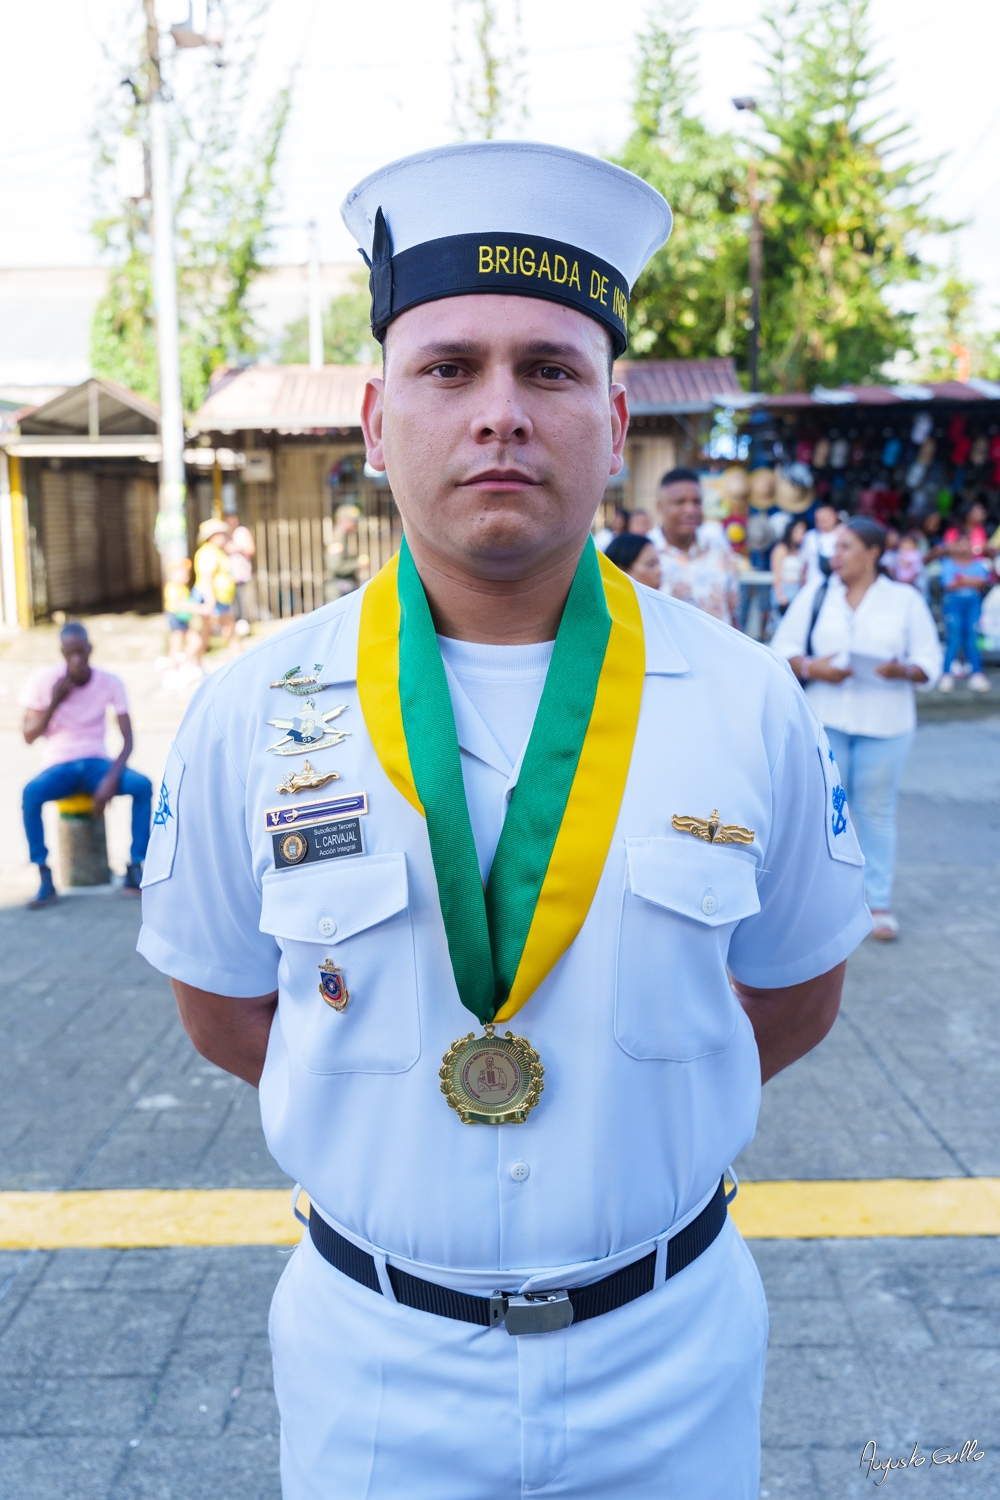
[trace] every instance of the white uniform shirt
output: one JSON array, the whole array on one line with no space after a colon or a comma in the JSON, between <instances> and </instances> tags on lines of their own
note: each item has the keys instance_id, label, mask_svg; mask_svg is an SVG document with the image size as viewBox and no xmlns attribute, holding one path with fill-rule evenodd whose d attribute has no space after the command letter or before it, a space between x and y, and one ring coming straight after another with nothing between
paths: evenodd
<instances>
[{"instance_id":1,"label":"white uniform shirt","mask_svg":"<svg viewBox=\"0 0 1000 1500\"><path fill-rule=\"evenodd\" d=\"M828 562L832 557L835 545L836 527L827 532L821 532L814 528L808 531L802 541L801 550L807 565L806 584L821 582L826 575L821 567L820 558L824 559Z\"/></svg>"},{"instance_id":2,"label":"white uniform shirt","mask_svg":"<svg viewBox=\"0 0 1000 1500\"><path fill-rule=\"evenodd\" d=\"M857 840L834 803L836 775L825 737L791 675L767 650L701 613L638 586L646 634L646 681L638 731L619 819L599 886L581 933L511 1025L542 1054L546 1091L525 1124L494 1127L463 1125L440 1093L438 1069L449 1045L476 1025L457 997L424 821L391 785L375 755L357 702L358 591L289 626L213 675L194 697L170 755L146 867L141 952L160 970L198 987L236 997L280 993L259 1093L266 1140L279 1165L304 1186L319 1209L350 1233L420 1265L489 1272L597 1262L651 1239L693 1214L754 1133L761 1088L753 1031L728 982L727 967L748 985L787 986L825 972L845 957L869 930ZM313 765L341 776L322 790L279 797L274 788L291 763L267 750L282 736L265 721L289 715L294 698L267 685L298 662L322 662L320 706L351 705L336 722L352 732L341 745L308 755ZM277 870L264 810L365 791L364 853ZM455 695L465 788L481 854L498 829L518 773L471 704ZM671 827L672 814L708 817L717 807L725 820L756 830L753 846L710 845ZM341 968L351 997L342 1014L322 1001L319 968L328 958Z\"/></svg>"},{"instance_id":3,"label":"white uniform shirt","mask_svg":"<svg viewBox=\"0 0 1000 1500\"><path fill-rule=\"evenodd\" d=\"M921 667L929 680L919 688L925 692L934 686L942 669L942 651L937 629L926 604L916 588L879 576L853 611L848 603L844 584L832 574L813 630L810 656L833 656L836 667L847 667L850 652L884 662L892 660ZM822 724L846 733L878 737L893 737L914 730L916 723L914 684L902 679L855 680L850 676L839 684L815 680L806 683L806 693ZM803 588L794 599L770 642L771 649L784 659L804 655L813 605L821 580Z\"/></svg>"}]
</instances>

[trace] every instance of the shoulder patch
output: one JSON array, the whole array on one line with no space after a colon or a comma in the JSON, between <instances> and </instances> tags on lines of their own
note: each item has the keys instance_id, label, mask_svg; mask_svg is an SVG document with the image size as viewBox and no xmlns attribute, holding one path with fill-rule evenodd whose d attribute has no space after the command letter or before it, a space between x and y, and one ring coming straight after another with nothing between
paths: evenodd
<instances>
[{"instance_id":1,"label":"shoulder patch","mask_svg":"<svg viewBox=\"0 0 1000 1500\"><path fill-rule=\"evenodd\" d=\"M826 792L825 811L826 837L830 856L835 860L862 867L865 862L849 814L846 791L842 783L833 753L825 733L821 729L819 742L817 747L823 769Z\"/></svg>"},{"instance_id":2,"label":"shoulder patch","mask_svg":"<svg viewBox=\"0 0 1000 1500\"><path fill-rule=\"evenodd\" d=\"M170 878L176 851L181 784L186 763L175 745L171 745L153 816L153 825L143 873L142 886L146 887Z\"/></svg>"}]
</instances>

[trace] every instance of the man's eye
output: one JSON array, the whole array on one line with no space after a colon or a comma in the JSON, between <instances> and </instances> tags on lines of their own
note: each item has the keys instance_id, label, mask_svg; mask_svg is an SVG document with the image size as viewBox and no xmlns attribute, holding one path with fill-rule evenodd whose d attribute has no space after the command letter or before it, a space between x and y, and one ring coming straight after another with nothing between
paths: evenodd
<instances>
[{"instance_id":1,"label":"man's eye","mask_svg":"<svg viewBox=\"0 0 1000 1500\"><path fill-rule=\"evenodd\" d=\"M461 373L460 367L455 364L447 363L442 363L433 367L431 372L440 378L445 379L453 379Z\"/></svg>"},{"instance_id":2,"label":"man's eye","mask_svg":"<svg viewBox=\"0 0 1000 1500\"><path fill-rule=\"evenodd\" d=\"M559 367L551 366L544 366L539 368L538 373L541 378L545 380L556 381L563 380L567 378L565 371Z\"/></svg>"}]
</instances>

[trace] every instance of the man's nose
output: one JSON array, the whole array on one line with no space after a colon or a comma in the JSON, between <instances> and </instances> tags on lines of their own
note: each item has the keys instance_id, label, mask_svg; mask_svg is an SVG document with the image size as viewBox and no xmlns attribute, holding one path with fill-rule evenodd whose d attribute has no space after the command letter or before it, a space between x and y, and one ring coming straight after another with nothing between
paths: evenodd
<instances>
[{"instance_id":1,"label":"man's nose","mask_svg":"<svg viewBox=\"0 0 1000 1500\"><path fill-rule=\"evenodd\" d=\"M490 374L480 387L481 397L472 425L472 436L478 442L524 442L532 435L532 424L523 406L517 380L511 370L499 370Z\"/></svg>"}]
</instances>

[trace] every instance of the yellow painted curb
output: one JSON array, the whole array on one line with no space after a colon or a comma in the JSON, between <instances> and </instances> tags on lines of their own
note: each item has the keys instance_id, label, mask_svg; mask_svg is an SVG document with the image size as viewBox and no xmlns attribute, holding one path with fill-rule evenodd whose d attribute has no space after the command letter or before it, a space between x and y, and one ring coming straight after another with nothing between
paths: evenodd
<instances>
[{"instance_id":1,"label":"yellow painted curb","mask_svg":"<svg viewBox=\"0 0 1000 1500\"><path fill-rule=\"evenodd\" d=\"M261 1245L294 1245L301 1236L301 1227L292 1214L287 1190L172 1190L138 1189L64 1192L0 1192L0 1249L120 1248ZM959 1179L743 1182L731 1211L738 1228L749 1239L1000 1236L1000 1178ZM305 1194L299 1207L307 1209Z\"/></svg>"},{"instance_id":2,"label":"yellow painted curb","mask_svg":"<svg viewBox=\"0 0 1000 1500\"><path fill-rule=\"evenodd\" d=\"M141 1189L58 1192L0 1192L0 1249L123 1248L193 1246L288 1245L297 1243L303 1230L292 1214L288 1190L169 1190ZM307 1208L305 1196L299 1206Z\"/></svg>"},{"instance_id":3,"label":"yellow painted curb","mask_svg":"<svg viewBox=\"0 0 1000 1500\"><path fill-rule=\"evenodd\" d=\"M730 1212L742 1234L748 1239L991 1236L1000 1235L1000 1179L994 1178L742 1182Z\"/></svg>"}]
</instances>

